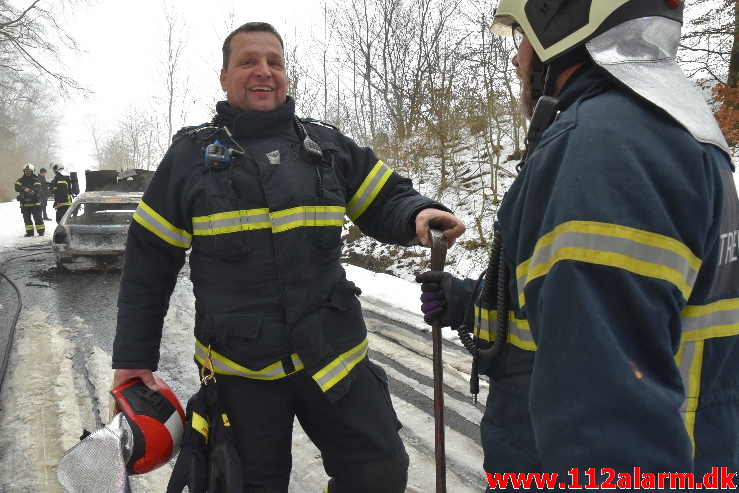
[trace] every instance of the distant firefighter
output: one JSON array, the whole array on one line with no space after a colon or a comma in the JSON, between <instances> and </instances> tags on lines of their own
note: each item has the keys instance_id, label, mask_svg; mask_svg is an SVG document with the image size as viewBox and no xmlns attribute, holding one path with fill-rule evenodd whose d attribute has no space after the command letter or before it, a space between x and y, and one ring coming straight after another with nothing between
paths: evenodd
<instances>
[{"instance_id":1,"label":"distant firefighter","mask_svg":"<svg viewBox=\"0 0 739 493\"><path fill-rule=\"evenodd\" d=\"M15 183L15 189L18 194L17 200L20 202L21 211L24 219L26 236L29 237L34 235L34 225L39 236L43 236L45 231L45 226L43 221L39 195L41 187L38 177L34 173L35 169L32 164L26 164L23 168L23 176L18 179Z\"/></svg>"},{"instance_id":2,"label":"distant firefighter","mask_svg":"<svg viewBox=\"0 0 739 493\"><path fill-rule=\"evenodd\" d=\"M54 195L54 202L53 206L56 211L56 221L58 224L72 203L72 189L70 177L63 173L64 167L62 164L57 163L53 163L51 167L55 174L54 178L49 184L49 189Z\"/></svg>"}]
</instances>

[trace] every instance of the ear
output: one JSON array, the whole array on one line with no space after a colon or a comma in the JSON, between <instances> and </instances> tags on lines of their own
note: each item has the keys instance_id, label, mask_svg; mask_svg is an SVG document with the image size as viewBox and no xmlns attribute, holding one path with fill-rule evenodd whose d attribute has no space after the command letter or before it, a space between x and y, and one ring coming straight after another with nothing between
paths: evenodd
<instances>
[{"instance_id":1,"label":"ear","mask_svg":"<svg viewBox=\"0 0 739 493\"><path fill-rule=\"evenodd\" d=\"M220 74L220 83L223 91L226 92L226 78L227 74L226 70L222 67Z\"/></svg>"}]
</instances>

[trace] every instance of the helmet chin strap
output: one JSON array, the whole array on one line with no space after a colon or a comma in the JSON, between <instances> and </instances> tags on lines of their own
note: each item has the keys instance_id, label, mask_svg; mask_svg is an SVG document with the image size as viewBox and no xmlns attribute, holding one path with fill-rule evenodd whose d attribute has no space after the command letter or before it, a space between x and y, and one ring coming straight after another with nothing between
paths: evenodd
<instances>
[{"instance_id":1,"label":"helmet chin strap","mask_svg":"<svg viewBox=\"0 0 739 493\"><path fill-rule=\"evenodd\" d=\"M532 72L530 78L531 95L533 100L536 101L542 96L546 94L548 79L549 66L544 64L536 52L534 50L533 55Z\"/></svg>"}]
</instances>

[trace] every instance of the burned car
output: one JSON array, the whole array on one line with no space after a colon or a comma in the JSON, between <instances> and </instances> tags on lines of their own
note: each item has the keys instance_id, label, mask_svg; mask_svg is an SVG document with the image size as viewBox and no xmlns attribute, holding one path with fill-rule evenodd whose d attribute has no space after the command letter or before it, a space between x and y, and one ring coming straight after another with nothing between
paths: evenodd
<instances>
[{"instance_id":1,"label":"burned car","mask_svg":"<svg viewBox=\"0 0 739 493\"><path fill-rule=\"evenodd\" d=\"M54 231L52 243L52 247L58 267L69 270L112 269L121 269L128 229L144 192L93 191L84 193L77 197Z\"/></svg>"}]
</instances>

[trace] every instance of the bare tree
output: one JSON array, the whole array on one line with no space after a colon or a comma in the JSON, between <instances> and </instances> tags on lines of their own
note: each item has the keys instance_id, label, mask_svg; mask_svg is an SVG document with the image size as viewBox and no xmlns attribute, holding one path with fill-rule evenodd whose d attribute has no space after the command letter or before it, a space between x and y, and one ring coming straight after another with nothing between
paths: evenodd
<instances>
[{"instance_id":1,"label":"bare tree","mask_svg":"<svg viewBox=\"0 0 739 493\"><path fill-rule=\"evenodd\" d=\"M182 56L187 44L187 37L182 33L186 33L186 27L182 19L172 7L165 10L165 27L163 33L163 38L165 49L164 56L159 59L160 67L160 74L163 80L165 89L166 119L167 125L165 143L169 143L174 131L175 111L179 110L180 114L177 121L180 123L186 120L188 109L187 105L182 105L182 101L187 101L189 76L182 69Z\"/></svg>"},{"instance_id":2,"label":"bare tree","mask_svg":"<svg viewBox=\"0 0 739 493\"><path fill-rule=\"evenodd\" d=\"M77 43L62 27L59 20L62 12L65 8L70 8L84 2L72 0L60 0L53 2L38 0L28 1L24 7L13 6L6 0L0 0L0 68L19 77L28 66L40 74L55 81L63 92L83 89L74 79L66 75L62 61L63 49L75 51L79 50Z\"/></svg>"}]
</instances>

